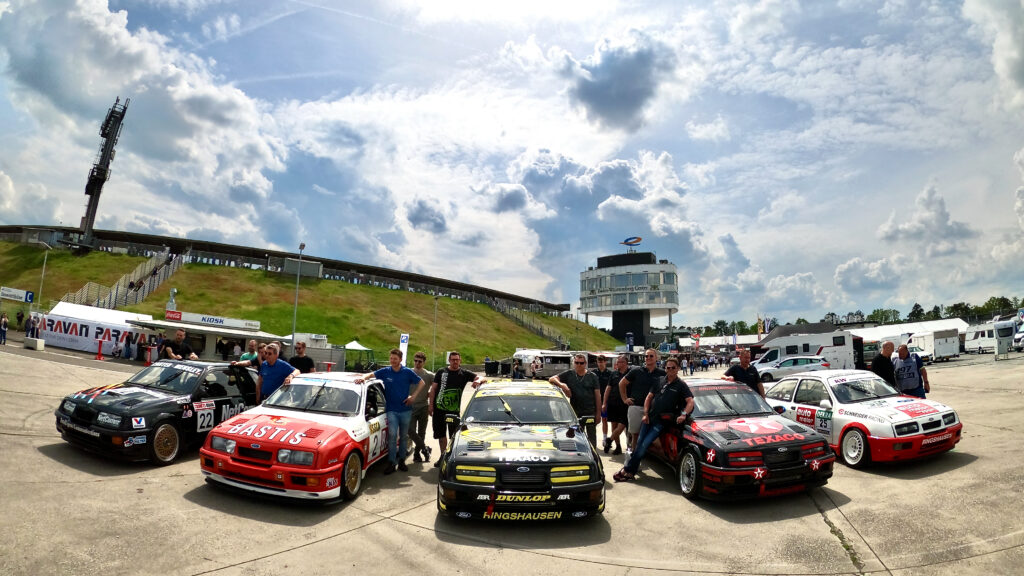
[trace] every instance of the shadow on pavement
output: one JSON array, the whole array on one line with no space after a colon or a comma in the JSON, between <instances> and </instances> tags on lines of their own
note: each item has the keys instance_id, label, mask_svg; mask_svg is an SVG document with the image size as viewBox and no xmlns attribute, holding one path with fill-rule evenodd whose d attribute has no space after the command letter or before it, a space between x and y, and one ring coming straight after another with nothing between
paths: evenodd
<instances>
[{"instance_id":1,"label":"shadow on pavement","mask_svg":"<svg viewBox=\"0 0 1024 576\"><path fill-rule=\"evenodd\" d=\"M183 494L185 499L199 506L226 514L255 521L294 527L307 527L319 525L344 509L347 504L339 501L328 502L299 500L281 497L275 497L219 485L208 482Z\"/></svg>"},{"instance_id":2,"label":"shadow on pavement","mask_svg":"<svg viewBox=\"0 0 1024 576\"><path fill-rule=\"evenodd\" d=\"M608 543L611 539L611 526L603 515L581 520L568 519L549 522L535 521L490 521L477 519L461 520L438 515L434 523L434 531L439 541L461 545L521 549L548 549L577 548Z\"/></svg>"},{"instance_id":3,"label":"shadow on pavement","mask_svg":"<svg viewBox=\"0 0 1024 576\"><path fill-rule=\"evenodd\" d=\"M898 462L873 463L858 471L869 474L901 479L922 479L946 473L971 464L979 458L975 455L963 452L954 451L927 457L920 460Z\"/></svg>"},{"instance_id":4,"label":"shadow on pavement","mask_svg":"<svg viewBox=\"0 0 1024 576\"><path fill-rule=\"evenodd\" d=\"M36 447L37 452L59 464L89 474L97 476L110 477L138 474L154 467L153 465L146 462L133 462L121 460L75 447L63 441L55 443Z\"/></svg>"}]
</instances>

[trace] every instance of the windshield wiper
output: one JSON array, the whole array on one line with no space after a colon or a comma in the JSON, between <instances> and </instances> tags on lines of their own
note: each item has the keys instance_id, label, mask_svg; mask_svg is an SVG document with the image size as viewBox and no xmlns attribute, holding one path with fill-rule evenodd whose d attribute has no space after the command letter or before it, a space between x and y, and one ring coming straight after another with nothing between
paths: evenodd
<instances>
[{"instance_id":1,"label":"windshield wiper","mask_svg":"<svg viewBox=\"0 0 1024 576\"><path fill-rule=\"evenodd\" d=\"M509 404L505 400L502 396L496 396L502 404L504 409L505 413L512 417L519 425L525 424L513 413L511 408Z\"/></svg>"},{"instance_id":2,"label":"windshield wiper","mask_svg":"<svg viewBox=\"0 0 1024 576\"><path fill-rule=\"evenodd\" d=\"M719 396L723 403L734 415L739 416L740 414L736 409L732 407L730 403L726 400L725 396L719 391L715 390L716 394Z\"/></svg>"},{"instance_id":3,"label":"windshield wiper","mask_svg":"<svg viewBox=\"0 0 1024 576\"><path fill-rule=\"evenodd\" d=\"M877 398L880 396L874 393L874 392L860 386L855 385L851 384L848 384L848 387L864 394L871 395L863 399Z\"/></svg>"},{"instance_id":4,"label":"windshield wiper","mask_svg":"<svg viewBox=\"0 0 1024 576\"><path fill-rule=\"evenodd\" d=\"M306 411L316 411L320 412L323 410L315 410L311 407L315 404L326 388L327 383L325 380L316 393L308 403L302 408L299 410Z\"/></svg>"}]
</instances>

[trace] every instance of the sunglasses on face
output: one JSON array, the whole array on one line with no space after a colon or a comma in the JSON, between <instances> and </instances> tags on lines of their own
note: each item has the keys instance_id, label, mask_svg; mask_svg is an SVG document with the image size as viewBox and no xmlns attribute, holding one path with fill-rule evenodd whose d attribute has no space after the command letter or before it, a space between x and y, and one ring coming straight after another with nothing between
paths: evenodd
<instances>
[{"instance_id":1,"label":"sunglasses on face","mask_svg":"<svg viewBox=\"0 0 1024 576\"><path fill-rule=\"evenodd\" d=\"M574 364L579 365L583 365L587 364L585 362L575 361Z\"/></svg>"}]
</instances>

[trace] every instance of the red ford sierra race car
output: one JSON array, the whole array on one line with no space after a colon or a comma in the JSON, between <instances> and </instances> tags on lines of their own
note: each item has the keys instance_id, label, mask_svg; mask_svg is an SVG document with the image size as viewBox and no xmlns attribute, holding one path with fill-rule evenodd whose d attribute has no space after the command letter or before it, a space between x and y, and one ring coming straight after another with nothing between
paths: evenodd
<instances>
[{"instance_id":1,"label":"red ford sierra race car","mask_svg":"<svg viewBox=\"0 0 1024 576\"><path fill-rule=\"evenodd\" d=\"M687 379L687 383L694 396L695 406L692 416L683 426L668 426L646 452L675 468L681 490L687 498L705 497L711 499L762 497L798 492L826 484L831 476L835 455L823 436L812 429L782 418L755 392L744 384L721 380Z\"/></svg>"},{"instance_id":2,"label":"red ford sierra race car","mask_svg":"<svg viewBox=\"0 0 1024 576\"><path fill-rule=\"evenodd\" d=\"M200 452L201 469L208 482L259 493L311 500L352 499L358 495L367 468L387 456L387 428L384 393L380 381L373 380L358 384L353 381L362 374L332 372L303 374L271 394L263 404L225 421L210 432Z\"/></svg>"},{"instance_id":3,"label":"red ford sierra race car","mask_svg":"<svg viewBox=\"0 0 1024 576\"><path fill-rule=\"evenodd\" d=\"M851 468L874 461L908 460L949 451L961 440L962 424L952 408L936 401L903 395L872 372L860 370L844 370L801 373L781 380L765 392L768 402L786 417L813 428L827 437L829 442Z\"/></svg>"}]
</instances>

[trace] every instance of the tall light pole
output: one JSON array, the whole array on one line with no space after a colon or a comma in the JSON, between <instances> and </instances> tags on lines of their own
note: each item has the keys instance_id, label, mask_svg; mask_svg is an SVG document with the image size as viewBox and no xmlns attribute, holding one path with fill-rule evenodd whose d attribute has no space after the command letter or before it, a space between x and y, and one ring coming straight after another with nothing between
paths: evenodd
<instances>
[{"instance_id":1,"label":"tall light pole","mask_svg":"<svg viewBox=\"0 0 1024 576\"><path fill-rule=\"evenodd\" d=\"M42 301L43 288L45 276L45 272L48 254L51 248L47 243L43 242L38 242L47 249L44 253L44 261L43 263L39 290L36 298L37 302L37 305L41 305Z\"/></svg>"},{"instance_id":2,"label":"tall light pole","mask_svg":"<svg viewBox=\"0 0 1024 576\"><path fill-rule=\"evenodd\" d=\"M434 310L433 333L433 339L431 359L431 370L434 371L435 369L436 355L436 343L437 321L437 317L438 301L439 297L435 293L434 298Z\"/></svg>"},{"instance_id":3,"label":"tall light pole","mask_svg":"<svg viewBox=\"0 0 1024 576\"><path fill-rule=\"evenodd\" d=\"M291 338L292 355L295 355L296 335L297 309L299 290L299 284L302 260L302 252L305 247L305 243L300 243L299 248L298 266L296 274L296 283L294 304L293 311L293 324Z\"/></svg>"}]
</instances>

